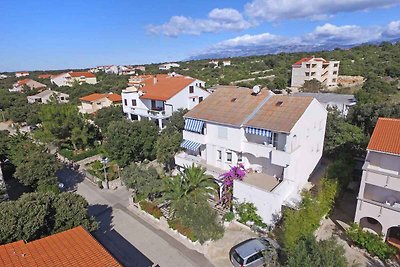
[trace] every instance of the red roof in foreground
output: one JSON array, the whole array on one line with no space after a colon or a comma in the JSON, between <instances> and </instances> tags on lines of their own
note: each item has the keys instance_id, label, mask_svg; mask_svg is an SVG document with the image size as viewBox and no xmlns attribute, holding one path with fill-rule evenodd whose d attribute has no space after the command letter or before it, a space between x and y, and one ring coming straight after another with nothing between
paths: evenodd
<instances>
[{"instance_id":1,"label":"red roof in foreground","mask_svg":"<svg viewBox=\"0 0 400 267\"><path fill-rule=\"evenodd\" d=\"M45 266L78 267L85 267L89 266L98 267L102 267L121 266L101 244L96 241L82 226L78 227L34 241L26 243L22 240L4 245L0 246L0 266L9 267L41 267Z\"/></svg>"},{"instance_id":2,"label":"red roof in foreground","mask_svg":"<svg viewBox=\"0 0 400 267\"><path fill-rule=\"evenodd\" d=\"M32 80L30 79L25 79L17 81L17 83L16 84L20 86L20 85L24 85L28 83L28 82Z\"/></svg>"},{"instance_id":3,"label":"red roof in foreground","mask_svg":"<svg viewBox=\"0 0 400 267\"><path fill-rule=\"evenodd\" d=\"M400 155L400 119L388 118L379 118L376 125L367 148L368 150L372 150L377 151L394 154Z\"/></svg>"},{"instance_id":4,"label":"red roof in foreground","mask_svg":"<svg viewBox=\"0 0 400 267\"><path fill-rule=\"evenodd\" d=\"M69 75L72 77L82 77L82 76L87 78L96 77L93 73L87 72L69 72Z\"/></svg>"},{"instance_id":5,"label":"red roof in foreground","mask_svg":"<svg viewBox=\"0 0 400 267\"><path fill-rule=\"evenodd\" d=\"M91 102L104 98L108 98L110 101L115 102L121 102L122 100L122 99L121 95L115 94L114 93L108 94L104 94L94 93L80 98L80 100L85 101Z\"/></svg>"}]
</instances>

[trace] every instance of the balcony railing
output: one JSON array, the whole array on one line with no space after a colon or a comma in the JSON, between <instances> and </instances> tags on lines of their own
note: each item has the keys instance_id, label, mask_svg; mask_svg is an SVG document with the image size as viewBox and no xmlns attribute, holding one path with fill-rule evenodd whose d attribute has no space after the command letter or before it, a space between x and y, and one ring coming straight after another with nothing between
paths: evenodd
<instances>
[{"instance_id":1,"label":"balcony railing","mask_svg":"<svg viewBox=\"0 0 400 267\"><path fill-rule=\"evenodd\" d=\"M157 110L147 109L143 108L131 107L131 111L133 114L147 117L156 118L166 118L171 116L172 114L172 112L167 110Z\"/></svg>"},{"instance_id":2,"label":"balcony railing","mask_svg":"<svg viewBox=\"0 0 400 267\"><path fill-rule=\"evenodd\" d=\"M391 171L383 169L377 166L372 165L368 162L364 162L366 163L363 166L363 170L365 171L364 178L366 183L372 184L378 186L398 191L400 191L400 175L396 174Z\"/></svg>"}]
</instances>

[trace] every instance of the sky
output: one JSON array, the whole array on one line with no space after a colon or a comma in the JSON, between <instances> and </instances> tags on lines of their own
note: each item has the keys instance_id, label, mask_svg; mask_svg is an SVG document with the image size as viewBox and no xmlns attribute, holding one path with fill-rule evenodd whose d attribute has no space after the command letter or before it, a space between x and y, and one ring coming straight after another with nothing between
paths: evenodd
<instances>
[{"instance_id":1,"label":"sky","mask_svg":"<svg viewBox=\"0 0 400 267\"><path fill-rule=\"evenodd\" d=\"M2 1L0 8L0 71L44 70L93 67L98 65L155 63L181 60L210 51L220 50L259 45L279 45L305 43L321 44L331 42L349 44L400 38L400 0L201 0L148 0L144 1L122 0L75 0L61 1L31 0Z\"/></svg>"}]
</instances>

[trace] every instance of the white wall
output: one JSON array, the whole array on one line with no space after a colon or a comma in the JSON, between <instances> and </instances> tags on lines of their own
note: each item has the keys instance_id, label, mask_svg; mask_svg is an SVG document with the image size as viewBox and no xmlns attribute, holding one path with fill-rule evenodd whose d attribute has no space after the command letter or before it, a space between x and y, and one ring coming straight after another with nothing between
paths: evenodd
<instances>
[{"instance_id":1,"label":"white wall","mask_svg":"<svg viewBox=\"0 0 400 267\"><path fill-rule=\"evenodd\" d=\"M196 87L196 82L199 86L201 83L204 87L205 83L199 80L195 80L190 84L170 99L166 101L166 103L172 105L174 110L175 111L179 109L180 108L189 109L189 110L195 107L199 102L199 97L203 97L203 99L204 99L209 96L209 92L197 86ZM194 90L193 93L189 93L189 86L194 86ZM195 98L192 97L197 97Z\"/></svg>"}]
</instances>

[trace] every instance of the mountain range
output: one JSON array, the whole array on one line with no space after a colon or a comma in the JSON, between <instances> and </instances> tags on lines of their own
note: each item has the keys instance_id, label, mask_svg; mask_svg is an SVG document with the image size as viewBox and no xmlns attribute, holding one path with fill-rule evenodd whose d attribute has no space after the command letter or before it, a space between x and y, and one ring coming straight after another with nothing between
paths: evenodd
<instances>
[{"instance_id":1,"label":"mountain range","mask_svg":"<svg viewBox=\"0 0 400 267\"><path fill-rule=\"evenodd\" d=\"M344 49L348 49L356 46L365 45L379 45L383 41L376 41L372 42L355 44L342 44L338 43L320 44L313 45L309 44L297 45L299 44L289 45L284 45L280 46L272 45L244 46L237 46L233 48L222 50L209 51L195 55L186 60L189 60L213 59L234 57L255 56L273 54L285 53L306 52L311 52L326 51L333 50L337 48ZM399 38L388 41L394 43L400 42L400 38Z\"/></svg>"}]
</instances>

